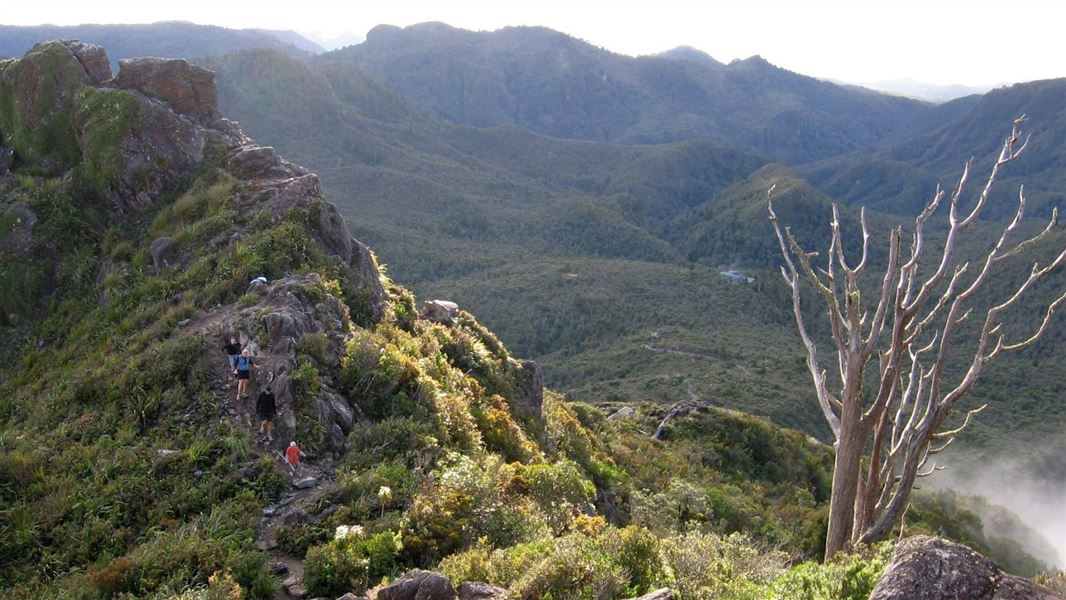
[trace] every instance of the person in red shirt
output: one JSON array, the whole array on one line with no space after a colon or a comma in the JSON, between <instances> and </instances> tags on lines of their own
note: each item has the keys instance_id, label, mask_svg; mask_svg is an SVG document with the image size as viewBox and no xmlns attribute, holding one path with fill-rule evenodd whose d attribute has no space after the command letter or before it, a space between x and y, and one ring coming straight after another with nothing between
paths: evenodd
<instances>
[{"instance_id":1,"label":"person in red shirt","mask_svg":"<svg viewBox=\"0 0 1066 600\"><path fill-rule=\"evenodd\" d=\"M285 453L286 460L295 472L297 470L302 456L303 454L301 450L297 445L295 441L291 441Z\"/></svg>"}]
</instances>

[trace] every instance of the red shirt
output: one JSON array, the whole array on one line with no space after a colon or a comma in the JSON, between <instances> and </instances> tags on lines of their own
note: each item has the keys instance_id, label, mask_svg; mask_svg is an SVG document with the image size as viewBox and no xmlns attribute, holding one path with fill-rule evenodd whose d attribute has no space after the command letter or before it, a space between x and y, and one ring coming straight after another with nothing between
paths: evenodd
<instances>
[{"instance_id":1,"label":"red shirt","mask_svg":"<svg viewBox=\"0 0 1066 600\"><path fill-rule=\"evenodd\" d=\"M286 458L289 463L294 465L299 463L301 451L297 446L291 446L286 449Z\"/></svg>"}]
</instances>

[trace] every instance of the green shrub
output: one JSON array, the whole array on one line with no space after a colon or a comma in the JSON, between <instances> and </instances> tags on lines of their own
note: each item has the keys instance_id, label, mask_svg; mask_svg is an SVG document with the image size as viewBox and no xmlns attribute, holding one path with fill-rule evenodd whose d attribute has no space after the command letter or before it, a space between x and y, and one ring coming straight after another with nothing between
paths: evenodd
<instances>
[{"instance_id":1,"label":"green shrub","mask_svg":"<svg viewBox=\"0 0 1066 600\"><path fill-rule=\"evenodd\" d=\"M632 494L632 514L633 522L657 532L670 532L683 533L693 527L699 528L703 524L708 522L713 516L704 490L681 478L673 478L666 489L660 492L636 491Z\"/></svg>"},{"instance_id":2,"label":"green shrub","mask_svg":"<svg viewBox=\"0 0 1066 600\"><path fill-rule=\"evenodd\" d=\"M550 599L555 600L617 598L641 595L651 589L662 569L656 538L643 528L628 527L623 529L607 528L597 537L588 537L578 533L570 534L554 541L551 553L528 567L510 587L514 595L523 598Z\"/></svg>"},{"instance_id":3,"label":"green shrub","mask_svg":"<svg viewBox=\"0 0 1066 600\"><path fill-rule=\"evenodd\" d=\"M482 538L494 546L507 546L532 539L546 533L547 527L541 514L527 498L511 492L508 486L516 474L516 468L491 455L476 458L453 453L446 457L440 470L433 475L434 483L416 494L407 513L408 526L405 535L405 554L410 564L432 564L444 556L469 547Z\"/></svg>"},{"instance_id":4,"label":"green shrub","mask_svg":"<svg viewBox=\"0 0 1066 600\"><path fill-rule=\"evenodd\" d=\"M569 527L576 514L591 507L595 494L595 486L585 478L575 463L567 459L553 464L534 464L526 466L516 479L520 481L524 491L536 504L551 529L559 534Z\"/></svg>"},{"instance_id":5,"label":"green shrub","mask_svg":"<svg viewBox=\"0 0 1066 600\"><path fill-rule=\"evenodd\" d=\"M893 549L891 543L885 542L873 547L860 549L854 553L839 554L830 562L822 564L807 562L792 568L773 582L772 587L775 597L788 598L802 598L806 600L867 600L890 559Z\"/></svg>"},{"instance_id":6,"label":"green shrub","mask_svg":"<svg viewBox=\"0 0 1066 600\"><path fill-rule=\"evenodd\" d=\"M303 580L309 594L313 596L337 596L353 591L360 593L380 578L394 574L398 567L398 556L403 547L399 534L387 530L367 537L358 529L339 530L335 539L323 545L312 548L307 552Z\"/></svg>"}]
</instances>

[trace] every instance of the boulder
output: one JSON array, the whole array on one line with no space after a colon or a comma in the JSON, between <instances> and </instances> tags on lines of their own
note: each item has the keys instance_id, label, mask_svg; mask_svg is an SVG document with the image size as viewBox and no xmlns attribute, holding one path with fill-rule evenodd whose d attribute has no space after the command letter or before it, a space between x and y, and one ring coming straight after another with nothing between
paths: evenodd
<instances>
[{"instance_id":1,"label":"boulder","mask_svg":"<svg viewBox=\"0 0 1066 600\"><path fill-rule=\"evenodd\" d=\"M63 40L63 44L74 56L85 70L93 84L98 85L110 80L113 76L109 59L104 49L97 45L76 40Z\"/></svg>"},{"instance_id":2,"label":"boulder","mask_svg":"<svg viewBox=\"0 0 1066 600\"><path fill-rule=\"evenodd\" d=\"M175 184L192 175L202 161L209 142L206 130L191 119L177 113L164 104L132 91L122 89L86 87L79 97L79 102L70 113L70 122L83 158L83 179L100 194L106 194L112 209L121 212L133 211L146 207Z\"/></svg>"},{"instance_id":3,"label":"boulder","mask_svg":"<svg viewBox=\"0 0 1066 600\"><path fill-rule=\"evenodd\" d=\"M347 593L339 597L335 600L370 600L365 596L358 596L353 593Z\"/></svg>"},{"instance_id":4,"label":"boulder","mask_svg":"<svg viewBox=\"0 0 1066 600\"><path fill-rule=\"evenodd\" d=\"M458 594L459 600L503 600L507 598L508 594L507 590L482 582L462 582L458 588Z\"/></svg>"},{"instance_id":5,"label":"boulder","mask_svg":"<svg viewBox=\"0 0 1066 600\"><path fill-rule=\"evenodd\" d=\"M443 300L431 300L423 302L422 312L421 317L432 322L444 324L452 324L456 323L458 312L458 305L454 302Z\"/></svg>"},{"instance_id":6,"label":"boulder","mask_svg":"<svg viewBox=\"0 0 1066 600\"><path fill-rule=\"evenodd\" d=\"M168 237L161 237L156 239L150 244L149 251L152 257L154 266L158 272L168 268L181 266L188 259L188 255L180 250L172 238Z\"/></svg>"},{"instance_id":7,"label":"boulder","mask_svg":"<svg viewBox=\"0 0 1066 600\"><path fill-rule=\"evenodd\" d=\"M14 156L14 149L0 146L0 176L7 174L10 170L13 164Z\"/></svg>"},{"instance_id":8,"label":"boulder","mask_svg":"<svg viewBox=\"0 0 1066 600\"><path fill-rule=\"evenodd\" d=\"M292 164L282 160L273 147L249 146L244 146L237 149L227 160L226 167L231 174L238 178L247 180L258 179L280 179L289 178L297 175L297 171Z\"/></svg>"},{"instance_id":9,"label":"boulder","mask_svg":"<svg viewBox=\"0 0 1066 600\"><path fill-rule=\"evenodd\" d=\"M293 481L293 486L298 489L308 489L314 487L317 483L317 479L311 476L307 476Z\"/></svg>"},{"instance_id":10,"label":"boulder","mask_svg":"<svg viewBox=\"0 0 1066 600\"><path fill-rule=\"evenodd\" d=\"M606 418L609 420L622 420L627 419L631 417L636 414L636 409L631 406L625 406L613 413Z\"/></svg>"},{"instance_id":11,"label":"boulder","mask_svg":"<svg viewBox=\"0 0 1066 600\"><path fill-rule=\"evenodd\" d=\"M93 83L93 78L64 41L52 41L37 44L19 60L6 63L0 69L0 87L9 97L12 114L8 115L8 122L12 128L3 132L3 136L11 148L19 164L31 166L47 175L58 175L80 161L79 147L71 129L68 118L79 91L86 85Z\"/></svg>"},{"instance_id":12,"label":"boulder","mask_svg":"<svg viewBox=\"0 0 1066 600\"><path fill-rule=\"evenodd\" d=\"M905 540L897 546L892 562L881 577L871 595L869 600L1066 600L1066 598L1050 589L1000 571L991 560L962 545L940 538L925 536L915 536Z\"/></svg>"},{"instance_id":13,"label":"boulder","mask_svg":"<svg viewBox=\"0 0 1066 600\"><path fill-rule=\"evenodd\" d=\"M419 570L414 570L407 573L397 581L379 590L376 595L377 600L455 600L456 593L450 581L442 574L435 572Z\"/></svg>"},{"instance_id":14,"label":"boulder","mask_svg":"<svg viewBox=\"0 0 1066 600\"><path fill-rule=\"evenodd\" d=\"M118 88L136 90L144 94L164 101L177 112L188 115L205 123L209 123L219 117L218 99L213 72L198 66L191 65L183 59L143 58L119 60L119 75L112 80L111 85Z\"/></svg>"},{"instance_id":15,"label":"boulder","mask_svg":"<svg viewBox=\"0 0 1066 600\"><path fill-rule=\"evenodd\" d=\"M628 599L631 600L674 600L674 594L670 588L662 588L639 597Z\"/></svg>"},{"instance_id":16,"label":"boulder","mask_svg":"<svg viewBox=\"0 0 1066 600\"><path fill-rule=\"evenodd\" d=\"M287 510L281 517L281 522L286 525L292 525L304 522L310 518L308 513L304 510L298 507L294 507Z\"/></svg>"}]
</instances>

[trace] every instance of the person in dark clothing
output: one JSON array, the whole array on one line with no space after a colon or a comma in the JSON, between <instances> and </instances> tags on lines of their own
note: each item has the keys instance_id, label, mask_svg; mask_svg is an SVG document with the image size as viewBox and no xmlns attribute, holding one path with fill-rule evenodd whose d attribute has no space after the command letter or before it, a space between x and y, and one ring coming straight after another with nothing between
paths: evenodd
<instances>
[{"instance_id":1,"label":"person in dark clothing","mask_svg":"<svg viewBox=\"0 0 1066 600\"><path fill-rule=\"evenodd\" d=\"M222 351L227 354L229 363L231 369L235 369L238 356L241 354L242 347L236 337L231 337L229 343L222 347Z\"/></svg>"},{"instance_id":2,"label":"person in dark clothing","mask_svg":"<svg viewBox=\"0 0 1066 600\"><path fill-rule=\"evenodd\" d=\"M257 399L256 408L257 415L261 422L259 432L261 435L265 433L267 442L272 442L273 420L276 410L275 398L271 387L267 386L259 395Z\"/></svg>"}]
</instances>

